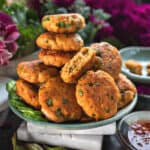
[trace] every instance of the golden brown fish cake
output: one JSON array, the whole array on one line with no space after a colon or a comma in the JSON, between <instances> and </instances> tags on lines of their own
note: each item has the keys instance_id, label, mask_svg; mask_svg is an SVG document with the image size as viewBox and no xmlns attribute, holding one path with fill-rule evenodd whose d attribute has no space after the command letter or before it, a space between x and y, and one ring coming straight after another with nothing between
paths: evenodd
<instances>
[{"instance_id":1,"label":"golden brown fish cake","mask_svg":"<svg viewBox=\"0 0 150 150\"><path fill-rule=\"evenodd\" d=\"M61 78L62 78L64 82L69 83L75 83L80 76L86 71L92 67L93 63L93 59L96 54L96 52L92 49L89 47L83 47L70 61L65 64L61 71Z\"/></svg>"},{"instance_id":2,"label":"golden brown fish cake","mask_svg":"<svg viewBox=\"0 0 150 150\"><path fill-rule=\"evenodd\" d=\"M85 22L84 17L79 14L75 13L71 13L73 14L63 14L51 15L47 15L42 18L42 24L43 28L51 32L58 33L71 33L76 32L80 29L84 28L85 26Z\"/></svg>"},{"instance_id":3,"label":"golden brown fish cake","mask_svg":"<svg viewBox=\"0 0 150 150\"><path fill-rule=\"evenodd\" d=\"M77 104L75 94L75 86L73 85L67 84L62 81L58 76L57 78L53 78L49 80L48 81L45 85L40 88L39 93L39 101L41 105L41 110L46 117L50 120L56 122L62 122L74 120L79 120L81 116L82 111L79 105Z\"/></svg>"},{"instance_id":4,"label":"golden brown fish cake","mask_svg":"<svg viewBox=\"0 0 150 150\"><path fill-rule=\"evenodd\" d=\"M100 42L102 43L97 43L91 44L91 48L92 48L96 50L96 54L97 56L95 57L95 61L96 61L94 66L95 68L93 69L97 70L99 69L104 71L108 73L115 79L117 79L119 74L121 70L122 63L122 59L120 54L117 48L106 42Z\"/></svg>"},{"instance_id":5,"label":"golden brown fish cake","mask_svg":"<svg viewBox=\"0 0 150 150\"><path fill-rule=\"evenodd\" d=\"M39 60L35 60L33 61L27 61L19 63L17 67L17 72L19 77L31 83L42 83L47 81L48 79L58 75L59 73L57 69L53 67L47 66L46 66Z\"/></svg>"},{"instance_id":6,"label":"golden brown fish cake","mask_svg":"<svg viewBox=\"0 0 150 150\"><path fill-rule=\"evenodd\" d=\"M119 74L119 77L117 81L116 82L117 85L119 89L121 94L121 98L118 103L118 107L119 109L125 106L133 100L136 93L136 88L132 82L124 75L123 74Z\"/></svg>"},{"instance_id":7,"label":"golden brown fish cake","mask_svg":"<svg viewBox=\"0 0 150 150\"><path fill-rule=\"evenodd\" d=\"M126 68L129 69L130 72L138 75L142 75L142 65L136 61L134 60L127 60L125 63Z\"/></svg>"},{"instance_id":8,"label":"golden brown fish cake","mask_svg":"<svg viewBox=\"0 0 150 150\"><path fill-rule=\"evenodd\" d=\"M39 59L42 60L45 65L49 65L53 66L60 67L70 60L75 54L77 52L68 52L60 51L56 51L46 50L44 49L40 51L38 57L39 55Z\"/></svg>"},{"instance_id":9,"label":"golden brown fish cake","mask_svg":"<svg viewBox=\"0 0 150 150\"><path fill-rule=\"evenodd\" d=\"M82 39L79 34L52 34L48 32L47 32L40 34L36 41L37 44L40 48L45 49L60 51L79 51L81 47L83 47L84 44Z\"/></svg>"},{"instance_id":10,"label":"golden brown fish cake","mask_svg":"<svg viewBox=\"0 0 150 150\"><path fill-rule=\"evenodd\" d=\"M103 71L99 70L95 72L93 71L89 71L83 76L78 80L78 83L76 87L76 95L78 104L80 105L86 114L87 115L90 117L96 119L94 120L106 119L111 117L116 114L117 110L117 104L120 98L121 98L119 90L112 77L107 73Z\"/></svg>"},{"instance_id":11,"label":"golden brown fish cake","mask_svg":"<svg viewBox=\"0 0 150 150\"><path fill-rule=\"evenodd\" d=\"M40 107L38 95L38 88L34 85L32 85L32 84L25 81L25 80L20 79L16 81L16 91L19 97L20 96L24 102L37 109L41 108Z\"/></svg>"}]
</instances>

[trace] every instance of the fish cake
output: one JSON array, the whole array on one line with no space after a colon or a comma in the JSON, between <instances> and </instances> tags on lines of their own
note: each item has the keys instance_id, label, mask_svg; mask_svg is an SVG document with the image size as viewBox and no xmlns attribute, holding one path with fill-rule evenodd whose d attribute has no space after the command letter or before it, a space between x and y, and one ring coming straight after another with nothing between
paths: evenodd
<instances>
[{"instance_id":1,"label":"fish cake","mask_svg":"<svg viewBox=\"0 0 150 150\"><path fill-rule=\"evenodd\" d=\"M40 51L38 57L39 55L39 59L42 60L42 61L45 65L49 65L59 67L63 66L66 62L67 62L74 56L76 52L69 52L59 51L55 51L43 49L43 50Z\"/></svg>"},{"instance_id":2,"label":"fish cake","mask_svg":"<svg viewBox=\"0 0 150 150\"><path fill-rule=\"evenodd\" d=\"M138 75L142 75L142 65L136 61L134 60L127 60L125 63L126 68L129 69L130 72Z\"/></svg>"},{"instance_id":3,"label":"fish cake","mask_svg":"<svg viewBox=\"0 0 150 150\"><path fill-rule=\"evenodd\" d=\"M18 79L16 82L16 91L18 95L19 96L23 99L20 99L29 105L37 109L41 108L40 107L38 95L38 88L34 85L32 85L32 84L25 81L26 80Z\"/></svg>"},{"instance_id":4,"label":"fish cake","mask_svg":"<svg viewBox=\"0 0 150 150\"><path fill-rule=\"evenodd\" d=\"M57 69L53 67L47 66L46 66L39 60L35 60L33 61L27 61L19 63L17 67L17 72L19 77L31 83L41 83L45 82L50 78L57 76L59 73Z\"/></svg>"},{"instance_id":5,"label":"fish cake","mask_svg":"<svg viewBox=\"0 0 150 150\"><path fill-rule=\"evenodd\" d=\"M108 73L115 79L117 79L119 74L121 70L122 63L122 59L120 54L117 48L106 42L103 42L99 43L95 43L91 44L91 46L90 47L94 49L95 51L96 49L96 54L95 61L96 61L94 66L95 70L98 70L99 69L104 71Z\"/></svg>"},{"instance_id":6,"label":"fish cake","mask_svg":"<svg viewBox=\"0 0 150 150\"><path fill-rule=\"evenodd\" d=\"M86 74L79 79L76 88L76 95L78 104L80 105L86 114L88 116L96 120L106 119L111 117L117 113L117 104L120 98L121 98L119 90L113 78L106 72L99 70L95 72L93 71L87 71Z\"/></svg>"},{"instance_id":7,"label":"fish cake","mask_svg":"<svg viewBox=\"0 0 150 150\"><path fill-rule=\"evenodd\" d=\"M82 39L79 34L52 34L48 32L47 32L40 34L36 41L37 45L38 46L43 49L46 49L58 51L79 51L81 47L83 47L84 44Z\"/></svg>"},{"instance_id":8,"label":"fish cake","mask_svg":"<svg viewBox=\"0 0 150 150\"><path fill-rule=\"evenodd\" d=\"M92 49L89 47L83 47L71 60L64 65L61 71L61 78L62 78L64 82L69 83L75 83L80 76L86 71L92 67L94 57L96 54L96 52Z\"/></svg>"},{"instance_id":9,"label":"fish cake","mask_svg":"<svg viewBox=\"0 0 150 150\"><path fill-rule=\"evenodd\" d=\"M42 24L43 28L51 32L58 33L71 33L76 32L80 29L84 28L85 26L85 22L84 17L79 14L75 13L71 13L73 14L63 14L51 15L47 15L42 18Z\"/></svg>"},{"instance_id":10,"label":"fish cake","mask_svg":"<svg viewBox=\"0 0 150 150\"><path fill-rule=\"evenodd\" d=\"M121 98L118 103L118 109L122 108L132 101L133 100L136 93L136 88L132 82L124 75L120 73L119 76L118 81L117 79L116 83L119 89L121 94Z\"/></svg>"},{"instance_id":11,"label":"fish cake","mask_svg":"<svg viewBox=\"0 0 150 150\"><path fill-rule=\"evenodd\" d=\"M61 77L56 77L58 78L53 78L47 81L44 86L41 87L39 91L39 101L41 105L41 110L46 117L50 120L56 122L63 122L68 121L79 120L81 116L82 111L80 107L77 103L75 95L75 85L72 85L64 83L60 78Z\"/></svg>"}]
</instances>

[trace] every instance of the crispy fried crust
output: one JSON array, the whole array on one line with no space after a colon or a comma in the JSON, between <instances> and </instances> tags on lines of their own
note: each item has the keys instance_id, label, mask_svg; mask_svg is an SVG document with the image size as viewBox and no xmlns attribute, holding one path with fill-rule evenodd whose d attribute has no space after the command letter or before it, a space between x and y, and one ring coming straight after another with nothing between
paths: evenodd
<instances>
[{"instance_id":1,"label":"crispy fried crust","mask_svg":"<svg viewBox=\"0 0 150 150\"><path fill-rule=\"evenodd\" d=\"M118 109L119 109L125 106L133 100L136 92L136 88L132 82L124 75L123 74L119 74L119 77L117 81L116 82L121 94L121 98L118 103Z\"/></svg>"},{"instance_id":2,"label":"crispy fried crust","mask_svg":"<svg viewBox=\"0 0 150 150\"><path fill-rule=\"evenodd\" d=\"M19 77L31 83L42 83L47 81L48 79L58 75L59 73L57 69L53 67L49 67L44 65L41 61L37 60L33 60L35 61L28 61L19 63L17 67L17 72Z\"/></svg>"},{"instance_id":3,"label":"crispy fried crust","mask_svg":"<svg viewBox=\"0 0 150 150\"><path fill-rule=\"evenodd\" d=\"M96 52L92 49L88 47L83 47L70 61L65 64L61 71L61 78L62 78L64 82L69 83L75 83L80 76L86 71L92 67L93 59L96 54Z\"/></svg>"},{"instance_id":4,"label":"crispy fried crust","mask_svg":"<svg viewBox=\"0 0 150 150\"><path fill-rule=\"evenodd\" d=\"M60 67L66 63L74 56L76 52L68 52L60 51L56 51L46 50L44 49L40 51L38 57L39 55L39 59L42 60L45 65L49 65L53 66Z\"/></svg>"},{"instance_id":5,"label":"crispy fried crust","mask_svg":"<svg viewBox=\"0 0 150 150\"><path fill-rule=\"evenodd\" d=\"M45 49L61 51L79 51L80 49L84 44L82 39L79 34L52 34L48 32L47 32L40 34L36 41L37 44L40 48Z\"/></svg>"},{"instance_id":6,"label":"crispy fried crust","mask_svg":"<svg viewBox=\"0 0 150 150\"><path fill-rule=\"evenodd\" d=\"M41 108L40 107L38 96L38 88L36 86L29 83L24 80L20 79L16 81L16 90L17 94L21 97L24 102L37 109Z\"/></svg>"},{"instance_id":7,"label":"crispy fried crust","mask_svg":"<svg viewBox=\"0 0 150 150\"><path fill-rule=\"evenodd\" d=\"M100 71L95 72L93 71L89 71L83 76L78 80L78 83L76 87L76 95L78 104L80 105L86 114L87 115L90 117L95 119L96 120L106 119L111 117L116 114L117 110L117 104L121 96L118 88L115 83L113 78L107 73L99 70Z\"/></svg>"},{"instance_id":8,"label":"crispy fried crust","mask_svg":"<svg viewBox=\"0 0 150 150\"><path fill-rule=\"evenodd\" d=\"M79 14L75 13L73 14L64 14L50 15L44 16L42 19L42 24L43 28L51 32L58 33L71 33L76 32L80 29L84 28L85 26L85 22L84 18Z\"/></svg>"},{"instance_id":9,"label":"crispy fried crust","mask_svg":"<svg viewBox=\"0 0 150 150\"><path fill-rule=\"evenodd\" d=\"M136 61L134 60L128 60L125 62L125 66L129 69L129 71L135 74L141 75L142 73L142 65Z\"/></svg>"},{"instance_id":10,"label":"crispy fried crust","mask_svg":"<svg viewBox=\"0 0 150 150\"><path fill-rule=\"evenodd\" d=\"M119 74L121 70L122 61L121 56L117 48L106 42L102 42L100 43L95 43L90 46L92 48L96 50L96 54L97 56L95 58L95 62L94 69L96 70L100 69L107 72L115 79L117 79Z\"/></svg>"},{"instance_id":11,"label":"crispy fried crust","mask_svg":"<svg viewBox=\"0 0 150 150\"><path fill-rule=\"evenodd\" d=\"M81 109L79 105L77 104L75 94L75 86L73 85L67 84L62 81L58 76L57 78L53 78L48 81L45 85L40 88L39 93L39 101L41 105L41 109L44 115L50 120L56 122L62 122L74 120L79 120L81 116Z\"/></svg>"}]
</instances>

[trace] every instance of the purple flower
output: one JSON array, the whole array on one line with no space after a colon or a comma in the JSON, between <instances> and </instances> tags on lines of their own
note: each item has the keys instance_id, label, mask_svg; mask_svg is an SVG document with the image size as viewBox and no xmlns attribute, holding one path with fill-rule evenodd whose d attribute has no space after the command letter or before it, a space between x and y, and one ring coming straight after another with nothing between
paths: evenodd
<instances>
[{"instance_id":1,"label":"purple flower","mask_svg":"<svg viewBox=\"0 0 150 150\"><path fill-rule=\"evenodd\" d=\"M107 11L110 15L111 13L111 18L109 19L109 23L110 23L113 29L113 33L115 37L119 39L124 45L139 45L150 46L150 4L138 4L133 0L128 1L122 0L113 0L113 2L112 4L112 0L83 0L85 1L87 5L91 6L93 8L97 8L95 9L102 8L106 13Z\"/></svg>"},{"instance_id":2,"label":"purple flower","mask_svg":"<svg viewBox=\"0 0 150 150\"><path fill-rule=\"evenodd\" d=\"M110 24L105 21L105 20L97 18L93 15L91 14L89 17L89 21L94 25L96 26L98 30L97 31L99 32L97 32L95 37L94 40L95 41L97 42L105 38L112 37L113 29L110 25Z\"/></svg>"},{"instance_id":3,"label":"purple flower","mask_svg":"<svg viewBox=\"0 0 150 150\"><path fill-rule=\"evenodd\" d=\"M84 0L87 5L93 8L100 8L101 6L101 0Z\"/></svg>"},{"instance_id":4,"label":"purple flower","mask_svg":"<svg viewBox=\"0 0 150 150\"><path fill-rule=\"evenodd\" d=\"M103 27L103 28L99 30L97 34L96 33L95 41L97 41L97 42L106 38L107 38L113 37L113 30L112 26L110 26L109 24Z\"/></svg>"},{"instance_id":5,"label":"purple flower","mask_svg":"<svg viewBox=\"0 0 150 150\"><path fill-rule=\"evenodd\" d=\"M116 37L121 40L124 44L129 45L148 45L146 46L150 45L149 35L150 31L149 27L150 25L150 13L143 13L142 7L140 8L139 6L135 6L129 9L128 8L119 12L119 13L114 16L112 16L111 23L113 25L114 29L114 33ZM145 42L146 40L146 44Z\"/></svg>"},{"instance_id":6,"label":"purple flower","mask_svg":"<svg viewBox=\"0 0 150 150\"><path fill-rule=\"evenodd\" d=\"M76 0L53 0L54 3L59 6L63 7L67 7L71 6L74 2Z\"/></svg>"},{"instance_id":7,"label":"purple flower","mask_svg":"<svg viewBox=\"0 0 150 150\"><path fill-rule=\"evenodd\" d=\"M16 42L15 42L18 38L20 34L19 33L17 29L16 25L13 21L11 17L5 13L1 12L0 13L0 65L3 65L8 64L10 57L11 59L16 52L18 47L18 46Z\"/></svg>"}]
</instances>

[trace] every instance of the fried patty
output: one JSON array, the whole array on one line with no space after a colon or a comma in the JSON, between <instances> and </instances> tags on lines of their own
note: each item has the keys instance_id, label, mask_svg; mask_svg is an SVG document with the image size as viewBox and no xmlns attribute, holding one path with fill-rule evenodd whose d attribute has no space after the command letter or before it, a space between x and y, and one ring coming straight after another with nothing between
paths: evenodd
<instances>
[{"instance_id":1,"label":"fried patty","mask_svg":"<svg viewBox=\"0 0 150 150\"><path fill-rule=\"evenodd\" d=\"M82 111L79 105L77 104L75 94L75 86L73 85L67 84L62 81L58 76L57 78L53 78L49 80L48 80L46 84L40 88L39 93L39 101L41 105L41 110L46 117L50 120L56 122L62 122L76 120L80 120Z\"/></svg>"},{"instance_id":2,"label":"fried patty","mask_svg":"<svg viewBox=\"0 0 150 150\"><path fill-rule=\"evenodd\" d=\"M103 71L99 70L95 72L93 71L87 71L86 74L79 79L76 88L76 95L78 104L80 105L86 114L88 116L96 120L106 119L111 117L116 114L117 110L117 104L121 96L118 88L114 81L114 79L107 73Z\"/></svg>"},{"instance_id":3,"label":"fried patty","mask_svg":"<svg viewBox=\"0 0 150 150\"><path fill-rule=\"evenodd\" d=\"M96 52L92 49L89 47L83 47L70 61L65 64L61 71L61 78L62 78L64 82L69 83L75 83L80 76L86 71L92 67L93 60L95 55L96 55Z\"/></svg>"},{"instance_id":4,"label":"fried patty","mask_svg":"<svg viewBox=\"0 0 150 150\"><path fill-rule=\"evenodd\" d=\"M119 89L121 94L121 98L118 103L118 109L119 109L125 106L133 100L136 93L136 88L132 82L124 75L123 74L119 74L119 77L117 81L116 82L117 85Z\"/></svg>"},{"instance_id":5,"label":"fried patty","mask_svg":"<svg viewBox=\"0 0 150 150\"><path fill-rule=\"evenodd\" d=\"M47 32L40 34L36 41L37 44L40 48L45 49L60 51L79 51L80 49L84 44L82 39L79 34L52 34L48 32Z\"/></svg>"},{"instance_id":6,"label":"fried patty","mask_svg":"<svg viewBox=\"0 0 150 150\"><path fill-rule=\"evenodd\" d=\"M53 66L60 67L64 65L66 63L74 56L76 52L72 51L74 52L55 51L49 50L44 49L40 51L39 54L39 59L42 60L45 65L49 65Z\"/></svg>"},{"instance_id":7,"label":"fried patty","mask_svg":"<svg viewBox=\"0 0 150 150\"><path fill-rule=\"evenodd\" d=\"M130 72L135 74L140 75L142 74L142 65L136 61L134 60L127 60L125 63L126 68L128 68Z\"/></svg>"},{"instance_id":8,"label":"fried patty","mask_svg":"<svg viewBox=\"0 0 150 150\"><path fill-rule=\"evenodd\" d=\"M102 43L97 43L91 44L91 46L90 47L95 50L96 50L96 54L95 61L94 69L96 70L100 69L108 73L115 79L117 79L119 74L121 70L122 62L121 56L117 48L106 42L100 42Z\"/></svg>"},{"instance_id":9,"label":"fried patty","mask_svg":"<svg viewBox=\"0 0 150 150\"><path fill-rule=\"evenodd\" d=\"M75 13L71 13L73 14L63 14L51 15L47 15L42 18L42 24L43 28L51 32L58 33L71 33L76 32L80 29L84 28L85 26L85 22L84 17L79 14Z\"/></svg>"},{"instance_id":10,"label":"fried patty","mask_svg":"<svg viewBox=\"0 0 150 150\"><path fill-rule=\"evenodd\" d=\"M48 79L58 75L59 73L57 69L53 67L46 66L39 60L36 60L32 61L27 61L19 63L17 67L17 72L19 77L31 83L42 83L47 81Z\"/></svg>"},{"instance_id":11,"label":"fried patty","mask_svg":"<svg viewBox=\"0 0 150 150\"><path fill-rule=\"evenodd\" d=\"M16 82L16 91L19 97L20 96L24 102L37 109L41 108L40 107L38 95L38 88L34 85L32 85L32 84L25 81L26 80L18 79Z\"/></svg>"}]
</instances>

